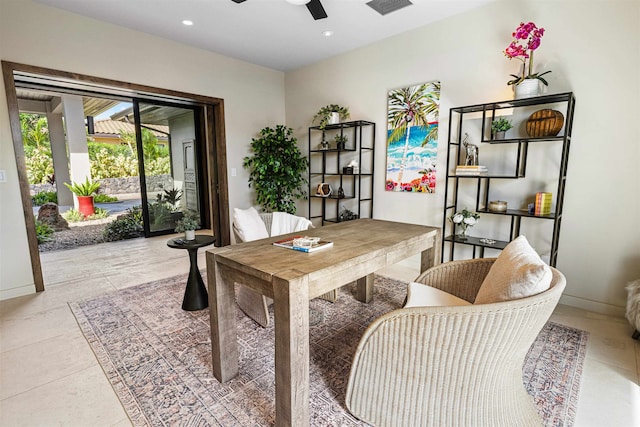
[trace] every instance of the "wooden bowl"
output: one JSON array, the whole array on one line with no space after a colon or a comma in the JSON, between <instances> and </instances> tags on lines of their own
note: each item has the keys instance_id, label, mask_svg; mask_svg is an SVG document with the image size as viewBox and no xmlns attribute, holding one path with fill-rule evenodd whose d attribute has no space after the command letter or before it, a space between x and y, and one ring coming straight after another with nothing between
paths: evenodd
<instances>
[{"instance_id":1,"label":"wooden bowl","mask_svg":"<svg viewBox=\"0 0 640 427\"><path fill-rule=\"evenodd\" d=\"M549 109L543 109L533 113L526 122L526 131L529 136L533 138L555 136L559 133L564 123L564 117L562 113L558 111Z\"/></svg>"}]
</instances>

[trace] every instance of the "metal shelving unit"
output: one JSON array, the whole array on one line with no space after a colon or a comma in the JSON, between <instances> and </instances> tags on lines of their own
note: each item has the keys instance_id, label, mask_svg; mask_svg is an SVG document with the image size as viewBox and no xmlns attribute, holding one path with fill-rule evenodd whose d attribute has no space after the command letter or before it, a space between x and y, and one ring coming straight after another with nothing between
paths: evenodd
<instances>
[{"instance_id":1,"label":"metal shelving unit","mask_svg":"<svg viewBox=\"0 0 640 427\"><path fill-rule=\"evenodd\" d=\"M372 218L373 210L373 185L375 142L375 123L362 120L329 125L323 130L316 126L310 127L308 131L309 151L309 220L317 220L320 224L340 222L340 214L341 208L346 208L355 213L358 218ZM335 135L346 136L348 140L344 148L332 148L324 149L320 148L320 142L324 140L332 141ZM325 197L316 195L316 188L319 183L328 183L333 191L331 195ZM358 160L359 173L343 173L343 169L352 160ZM342 188L344 192L344 197L337 196L338 188Z\"/></svg>"},{"instance_id":2,"label":"metal shelving unit","mask_svg":"<svg viewBox=\"0 0 640 427\"><path fill-rule=\"evenodd\" d=\"M448 138L447 163L443 225L444 235L441 256L443 262L447 253L450 260L454 260L456 245L472 245L472 258L483 257L486 248L501 250L520 234L521 218L531 218L554 221L549 254L549 264L554 267L557 261L558 247L562 216L570 144L575 105L575 97L572 92L528 98L451 108ZM499 180L523 179L527 177L527 161L530 144L555 144L562 143L562 150L558 161L559 166L557 190L554 195L556 210L548 215L534 215L522 210L509 209L504 212L495 212L488 209L492 182ZM490 139L490 125L496 116L496 112L505 109L517 110L524 107L543 107L551 105L564 105L564 131L559 135L539 138L519 137L498 140ZM481 117L480 142L493 145L516 146L515 155L515 169L513 173L485 174L474 176L455 175L455 165L464 163L464 150L462 146L462 129L464 122L470 116L476 118ZM494 239L490 236L482 237L468 237L464 240L455 235L455 226L448 221L448 217L459 210L459 189L461 180L476 180L477 184L475 189L476 197L475 211L482 215L498 215L510 217L509 241ZM495 242L488 244L480 239L489 239Z\"/></svg>"}]
</instances>

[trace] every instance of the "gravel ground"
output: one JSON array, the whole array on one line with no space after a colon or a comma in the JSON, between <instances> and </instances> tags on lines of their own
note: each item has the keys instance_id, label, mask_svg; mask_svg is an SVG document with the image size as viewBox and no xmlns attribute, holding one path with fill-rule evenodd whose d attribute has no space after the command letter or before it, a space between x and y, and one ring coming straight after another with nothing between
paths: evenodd
<instances>
[{"instance_id":1,"label":"gravel ground","mask_svg":"<svg viewBox=\"0 0 640 427\"><path fill-rule=\"evenodd\" d=\"M96 206L110 211L110 216L102 219L73 223L69 222L70 230L67 230L53 233L51 242L39 244L39 251L44 252L68 249L76 247L97 244L105 242L102 236L105 228L106 224L114 220L121 214L133 206L140 205L139 194L118 194L119 202L111 203L96 204ZM38 215L39 206L34 206L34 215ZM61 212L64 212L69 207L62 207Z\"/></svg>"},{"instance_id":2,"label":"gravel ground","mask_svg":"<svg viewBox=\"0 0 640 427\"><path fill-rule=\"evenodd\" d=\"M66 230L54 233L52 236L53 240L39 245L39 251L42 252L69 249L80 246L91 245L105 242L102 236L106 223L99 223L97 224L78 226L71 226L70 230Z\"/></svg>"},{"instance_id":3,"label":"gravel ground","mask_svg":"<svg viewBox=\"0 0 640 427\"><path fill-rule=\"evenodd\" d=\"M39 245L39 251L42 252L70 249L81 246L97 244L105 242L103 238L103 234L106 224L116 219L117 215L113 215L106 218L92 221L84 221L80 223L69 223L70 229L54 233L50 242L43 243Z\"/></svg>"}]
</instances>

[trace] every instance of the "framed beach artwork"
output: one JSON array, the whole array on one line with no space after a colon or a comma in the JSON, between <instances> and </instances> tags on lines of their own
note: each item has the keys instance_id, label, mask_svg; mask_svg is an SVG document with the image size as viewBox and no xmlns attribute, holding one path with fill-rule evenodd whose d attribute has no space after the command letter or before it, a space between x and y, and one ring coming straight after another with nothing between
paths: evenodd
<instances>
[{"instance_id":1,"label":"framed beach artwork","mask_svg":"<svg viewBox=\"0 0 640 427\"><path fill-rule=\"evenodd\" d=\"M440 81L434 81L413 86L388 91L387 161L386 168L386 191L435 193L440 89Z\"/></svg>"}]
</instances>

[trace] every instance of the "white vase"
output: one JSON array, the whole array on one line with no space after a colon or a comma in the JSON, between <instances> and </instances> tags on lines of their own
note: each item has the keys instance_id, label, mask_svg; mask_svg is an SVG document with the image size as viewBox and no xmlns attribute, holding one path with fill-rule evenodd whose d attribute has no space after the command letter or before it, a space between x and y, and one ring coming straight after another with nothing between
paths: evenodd
<instances>
[{"instance_id":1,"label":"white vase","mask_svg":"<svg viewBox=\"0 0 640 427\"><path fill-rule=\"evenodd\" d=\"M330 115L328 122L330 124L336 124L340 123L340 114L337 112L332 112Z\"/></svg>"},{"instance_id":2,"label":"white vase","mask_svg":"<svg viewBox=\"0 0 640 427\"><path fill-rule=\"evenodd\" d=\"M540 95L540 81L537 79L526 79L514 87L514 91L515 95L515 99L519 99L533 97Z\"/></svg>"},{"instance_id":3,"label":"white vase","mask_svg":"<svg viewBox=\"0 0 640 427\"><path fill-rule=\"evenodd\" d=\"M195 230L185 230L185 240L190 241L195 240Z\"/></svg>"}]
</instances>

